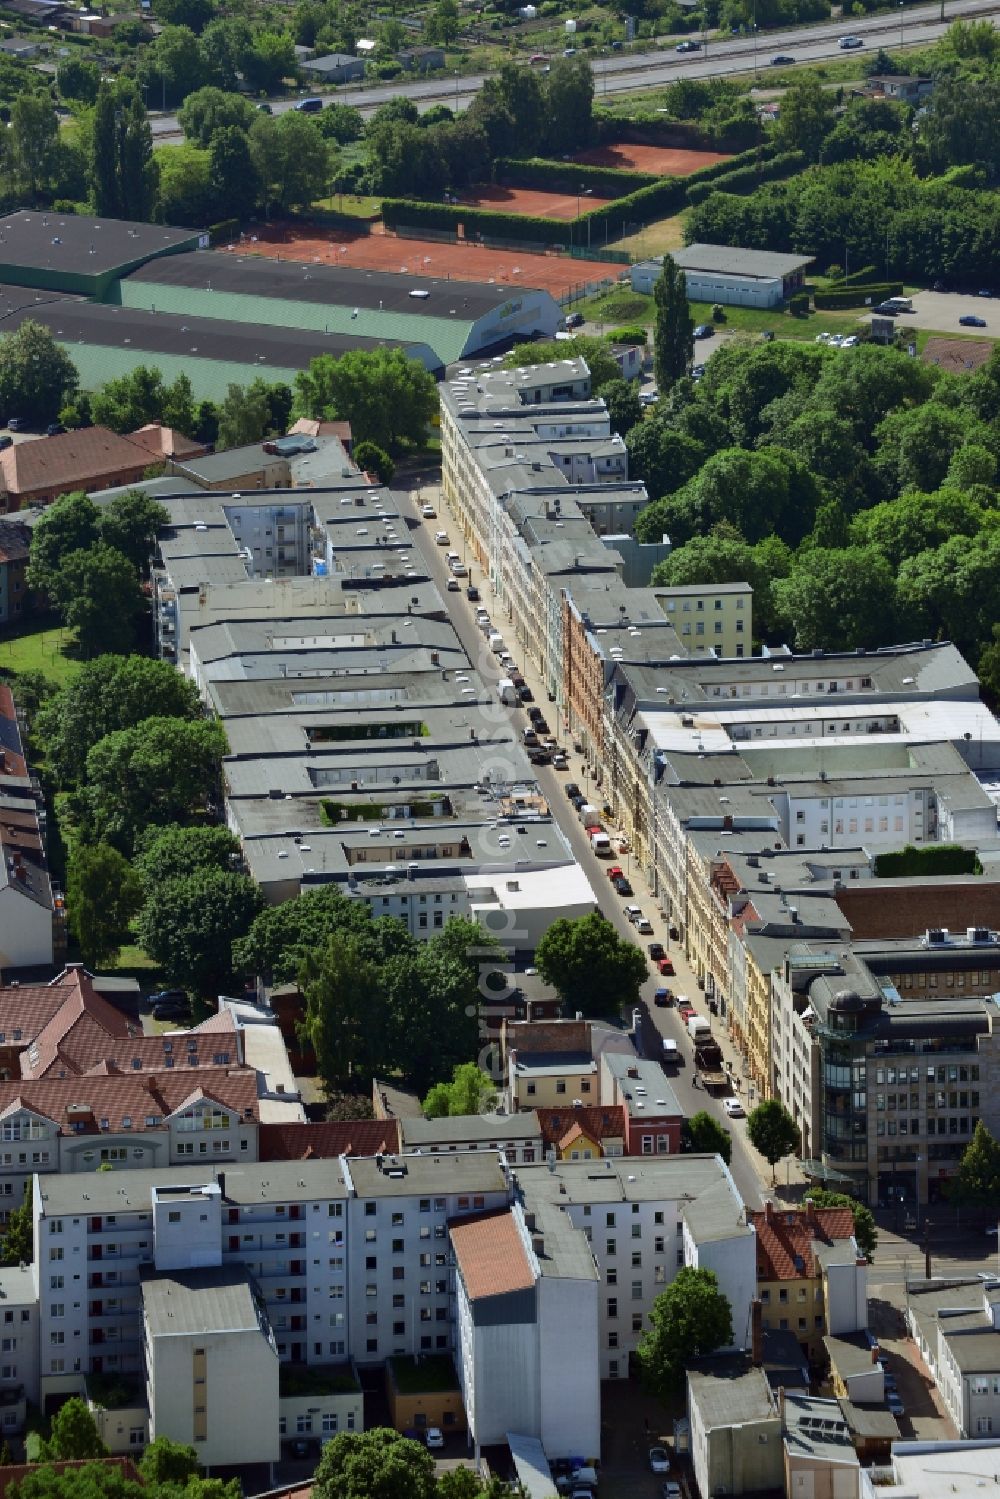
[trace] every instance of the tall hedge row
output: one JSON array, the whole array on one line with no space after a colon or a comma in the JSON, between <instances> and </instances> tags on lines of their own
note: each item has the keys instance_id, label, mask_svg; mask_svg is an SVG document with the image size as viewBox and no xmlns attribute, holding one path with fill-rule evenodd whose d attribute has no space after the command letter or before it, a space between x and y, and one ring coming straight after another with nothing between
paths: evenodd
<instances>
[{"instance_id":1,"label":"tall hedge row","mask_svg":"<svg viewBox=\"0 0 1000 1499\"><path fill-rule=\"evenodd\" d=\"M701 202L713 191L736 193L750 192L766 181L775 180L793 175L806 165L807 157L800 151L789 151L730 170L709 181L703 179L692 181L687 194L688 205ZM727 164L732 169L732 162L742 158L734 158ZM743 155L757 155L752 152Z\"/></svg>"},{"instance_id":2,"label":"tall hedge row","mask_svg":"<svg viewBox=\"0 0 1000 1499\"><path fill-rule=\"evenodd\" d=\"M846 309L865 306L870 301L873 306L886 299L903 294L903 282L884 282L827 291L815 291L813 298L816 309L831 310Z\"/></svg>"},{"instance_id":3,"label":"tall hedge row","mask_svg":"<svg viewBox=\"0 0 1000 1499\"><path fill-rule=\"evenodd\" d=\"M723 162L714 163L687 177L663 177L616 200L598 205L575 220L567 221L457 205L402 199L385 199L381 207L386 228L404 227L454 229L463 224L467 238L479 235L553 245L581 245L590 240L595 244L627 232L630 226L640 226L680 211L687 204L690 188L694 183L709 182L740 169L767 165L775 153L771 147L750 150Z\"/></svg>"},{"instance_id":4,"label":"tall hedge row","mask_svg":"<svg viewBox=\"0 0 1000 1499\"><path fill-rule=\"evenodd\" d=\"M572 194L582 187L603 195L622 196L652 185L661 179L656 174L580 165L541 158L520 159L498 158L494 163L494 178L496 182L518 187L561 191Z\"/></svg>"}]
</instances>

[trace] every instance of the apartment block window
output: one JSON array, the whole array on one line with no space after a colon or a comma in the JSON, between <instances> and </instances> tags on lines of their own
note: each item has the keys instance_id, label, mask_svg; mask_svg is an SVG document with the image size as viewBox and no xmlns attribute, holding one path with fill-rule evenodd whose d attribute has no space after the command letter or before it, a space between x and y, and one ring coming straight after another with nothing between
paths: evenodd
<instances>
[{"instance_id":1,"label":"apartment block window","mask_svg":"<svg viewBox=\"0 0 1000 1499\"><path fill-rule=\"evenodd\" d=\"M606 1241L606 1254L609 1258L615 1256L617 1251L616 1240L610 1239Z\"/></svg>"},{"instance_id":2,"label":"apartment block window","mask_svg":"<svg viewBox=\"0 0 1000 1499\"><path fill-rule=\"evenodd\" d=\"M637 1281L633 1280L631 1287L631 1299L636 1300L641 1300L643 1293L643 1287L641 1279Z\"/></svg>"},{"instance_id":3,"label":"apartment block window","mask_svg":"<svg viewBox=\"0 0 1000 1499\"><path fill-rule=\"evenodd\" d=\"M613 1331L608 1334L608 1345L609 1349L617 1349L619 1345L619 1336L617 1332Z\"/></svg>"},{"instance_id":4,"label":"apartment block window","mask_svg":"<svg viewBox=\"0 0 1000 1499\"><path fill-rule=\"evenodd\" d=\"M609 1319L617 1318L618 1312L618 1305L617 1298L608 1298L607 1303L607 1315Z\"/></svg>"}]
</instances>

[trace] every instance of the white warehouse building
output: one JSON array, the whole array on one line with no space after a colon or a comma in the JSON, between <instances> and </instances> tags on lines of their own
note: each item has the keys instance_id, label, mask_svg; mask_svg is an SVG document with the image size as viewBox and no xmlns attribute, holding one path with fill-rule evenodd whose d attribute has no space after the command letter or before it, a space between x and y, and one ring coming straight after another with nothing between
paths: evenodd
<instances>
[{"instance_id":1,"label":"white warehouse building","mask_svg":"<svg viewBox=\"0 0 1000 1499\"><path fill-rule=\"evenodd\" d=\"M812 263L812 256L773 253L743 248L697 243L671 253L673 260L685 273L687 293L690 300L766 309L779 306L803 285L805 267ZM662 269L663 258L659 257L632 266L630 276L632 290L650 296Z\"/></svg>"}]
</instances>

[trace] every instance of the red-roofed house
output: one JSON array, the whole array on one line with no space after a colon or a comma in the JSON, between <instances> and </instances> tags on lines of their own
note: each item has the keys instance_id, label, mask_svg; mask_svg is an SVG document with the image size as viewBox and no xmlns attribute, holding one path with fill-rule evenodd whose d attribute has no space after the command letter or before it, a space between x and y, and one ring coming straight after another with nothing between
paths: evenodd
<instances>
[{"instance_id":1,"label":"red-roofed house","mask_svg":"<svg viewBox=\"0 0 1000 1499\"><path fill-rule=\"evenodd\" d=\"M103 427L93 426L16 444L0 454L0 511L13 512L33 504L47 504L64 494L78 490L90 491L121 484L135 483L142 478L152 459L146 448Z\"/></svg>"},{"instance_id":2,"label":"red-roofed house","mask_svg":"<svg viewBox=\"0 0 1000 1499\"><path fill-rule=\"evenodd\" d=\"M346 1156L368 1157L383 1154L396 1154L400 1151L399 1122L395 1119L349 1121L325 1121L313 1123L284 1123L262 1124L259 1133L259 1160L264 1161L331 1159Z\"/></svg>"},{"instance_id":3,"label":"red-roofed house","mask_svg":"<svg viewBox=\"0 0 1000 1499\"><path fill-rule=\"evenodd\" d=\"M594 1159L625 1154L626 1118L621 1104L607 1106L581 1106L557 1108L540 1108L536 1110L546 1156L550 1148L554 1150L558 1159L565 1160Z\"/></svg>"},{"instance_id":4,"label":"red-roofed house","mask_svg":"<svg viewBox=\"0 0 1000 1499\"><path fill-rule=\"evenodd\" d=\"M207 452L206 446L191 439L175 429L158 422L152 422L128 434L129 441L148 451L150 464L172 458L180 460L201 456Z\"/></svg>"},{"instance_id":5,"label":"red-roofed house","mask_svg":"<svg viewBox=\"0 0 1000 1499\"><path fill-rule=\"evenodd\" d=\"M764 1327L792 1331L815 1362L822 1357L824 1337L855 1332L867 1326L866 1262L856 1249L853 1214L849 1208L814 1208L810 1202L802 1209L787 1209L767 1201L762 1211L747 1210L748 1223L756 1230L757 1288L762 1305Z\"/></svg>"}]
</instances>

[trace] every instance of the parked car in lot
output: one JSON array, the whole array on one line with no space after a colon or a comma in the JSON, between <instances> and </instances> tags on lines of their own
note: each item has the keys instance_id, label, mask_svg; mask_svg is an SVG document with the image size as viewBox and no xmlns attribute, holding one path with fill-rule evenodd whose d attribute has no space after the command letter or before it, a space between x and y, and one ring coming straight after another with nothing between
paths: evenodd
<instances>
[{"instance_id":1,"label":"parked car in lot","mask_svg":"<svg viewBox=\"0 0 1000 1499\"><path fill-rule=\"evenodd\" d=\"M988 325L984 318L974 315L964 315L959 318L959 325L969 327L984 328Z\"/></svg>"},{"instance_id":2,"label":"parked car in lot","mask_svg":"<svg viewBox=\"0 0 1000 1499\"><path fill-rule=\"evenodd\" d=\"M474 602L478 601L480 598L480 594L478 588L474 586L469 586L466 590L466 596L469 601Z\"/></svg>"},{"instance_id":3,"label":"parked car in lot","mask_svg":"<svg viewBox=\"0 0 1000 1499\"><path fill-rule=\"evenodd\" d=\"M647 949L650 956L654 961L658 961L665 956L665 950L662 943L657 941L649 944Z\"/></svg>"},{"instance_id":4,"label":"parked car in lot","mask_svg":"<svg viewBox=\"0 0 1000 1499\"><path fill-rule=\"evenodd\" d=\"M435 507L428 503L421 506L421 516L426 519L432 519L436 518L437 514Z\"/></svg>"},{"instance_id":5,"label":"parked car in lot","mask_svg":"<svg viewBox=\"0 0 1000 1499\"><path fill-rule=\"evenodd\" d=\"M572 800L576 797L581 795L580 789L577 783L570 781L565 784L564 791L566 798Z\"/></svg>"},{"instance_id":6,"label":"parked car in lot","mask_svg":"<svg viewBox=\"0 0 1000 1499\"><path fill-rule=\"evenodd\" d=\"M642 935L649 935L654 931L650 920L644 916L640 916L635 923L637 931Z\"/></svg>"},{"instance_id":7,"label":"parked car in lot","mask_svg":"<svg viewBox=\"0 0 1000 1499\"><path fill-rule=\"evenodd\" d=\"M453 577L448 579L446 587L448 592L460 592L461 586L459 582L456 578Z\"/></svg>"},{"instance_id":8,"label":"parked car in lot","mask_svg":"<svg viewBox=\"0 0 1000 1499\"><path fill-rule=\"evenodd\" d=\"M438 530L435 534L434 541L439 546L446 546L450 545L450 538L447 532L443 530Z\"/></svg>"},{"instance_id":9,"label":"parked car in lot","mask_svg":"<svg viewBox=\"0 0 1000 1499\"><path fill-rule=\"evenodd\" d=\"M628 921L633 924L643 915L641 908L637 905L633 904L625 905L624 913Z\"/></svg>"},{"instance_id":10,"label":"parked car in lot","mask_svg":"<svg viewBox=\"0 0 1000 1499\"><path fill-rule=\"evenodd\" d=\"M443 1448L445 1444L445 1440L442 1431L437 1426L431 1426L426 1429L425 1440L427 1448L433 1450L438 1450Z\"/></svg>"},{"instance_id":11,"label":"parked car in lot","mask_svg":"<svg viewBox=\"0 0 1000 1499\"><path fill-rule=\"evenodd\" d=\"M623 876L613 882L616 893L620 896L625 897L631 896L634 892L628 879Z\"/></svg>"},{"instance_id":12,"label":"parked car in lot","mask_svg":"<svg viewBox=\"0 0 1000 1499\"><path fill-rule=\"evenodd\" d=\"M185 999L174 1001L165 1001L153 1007L153 1019L166 1021L190 1019L191 1012L189 1002Z\"/></svg>"},{"instance_id":13,"label":"parked car in lot","mask_svg":"<svg viewBox=\"0 0 1000 1499\"><path fill-rule=\"evenodd\" d=\"M651 1471L658 1473L667 1473L670 1469L669 1455L665 1447L655 1446L649 1449L649 1460Z\"/></svg>"},{"instance_id":14,"label":"parked car in lot","mask_svg":"<svg viewBox=\"0 0 1000 1499\"><path fill-rule=\"evenodd\" d=\"M186 991L179 989L163 989L149 995L148 1002L151 1007L155 1008L159 1005L178 1002L188 1005L189 1001Z\"/></svg>"},{"instance_id":15,"label":"parked car in lot","mask_svg":"<svg viewBox=\"0 0 1000 1499\"><path fill-rule=\"evenodd\" d=\"M713 325L709 324L700 324L695 327L693 331L693 337L696 339L704 339L711 338L715 331Z\"/></svg>"},{"instance_id":16,"label":"parked car in lot","mask_svg":"<svg viewBox=\"0 0 1000 1499\"><path fill-rule=\"evenodd\" d=\"M661 976L675 976L675 971L674 965L670 956L662 956L659 960L657 965Z\"/></svg>"},{"instance_id":17,"label":"parked car in lot","mask_svg":"<svg viewBox=\"0 0 1000 1499\"><path fill-rule=\"evenodd\" d=\"M565 324L567 329L575 328L583 325L585 319L582 313L576 312L572 312L565 317Z\"/></svg>"},{"instance_id":18,"label":"parked car in lot","mask_svg":"<svg viewBox=\"0 0 1000 1499\"><path fill-rule=\"evenodd\" d=\"M552 759L553 767L557 770L567 770L569 765L568 759L564 751L559 750L553 754Z\"/></svg>"},{"instance_id":19,"label":"parked car in lot","mask_svg":"<svg viewBox=\"0 0 1000 1499\"><path fill-rule=\"evenodd\" d=\"M658 1008L668 1008L672 1005L673 995L672 991L668 988L658 988L654 994L654 1006Z\"/></svg>"}]
</instances>

